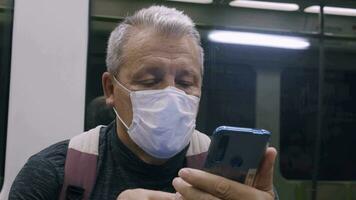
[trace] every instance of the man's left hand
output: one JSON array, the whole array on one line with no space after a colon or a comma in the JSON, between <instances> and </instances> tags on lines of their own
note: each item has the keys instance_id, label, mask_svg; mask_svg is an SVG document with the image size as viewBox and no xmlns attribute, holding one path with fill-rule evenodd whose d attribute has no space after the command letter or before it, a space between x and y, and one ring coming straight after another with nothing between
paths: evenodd
<instances>
[{"instance_id":1,"label":"man's left hand","mask_svg":"<svg viewBox=\"0 0 356 200\"><path fill-rule=\"evenodd\" d=\"M276 149L269 147L267 150L256 177L254 188L222 177L199 170L187 168L181 169L179 172L179 176L173 180L173 185L177 192L178 199L191 200L241 200L273 200L275 196L273 190L273 167L277 153Z\"/></svg>"}]
</instances>

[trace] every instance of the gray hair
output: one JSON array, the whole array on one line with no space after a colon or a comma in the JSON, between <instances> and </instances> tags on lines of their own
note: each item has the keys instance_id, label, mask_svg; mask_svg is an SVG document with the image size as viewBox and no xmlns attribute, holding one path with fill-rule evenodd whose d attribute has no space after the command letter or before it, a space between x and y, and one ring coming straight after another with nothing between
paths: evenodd
<instances>
[{"instance_id":1,"label":"gray hair","mask_svg":"<svg viewBox=\"0 0 356 200\"><path fill-rule=\"evenodd\" d=\"M153 6L137 11L134 15L126 17L111 33L110 37L108 41L106 63L108 71L113 74L116 75L120 66L122 65L123 61L123 55L124 47L129 37L130 27L137 27L152 28L159 33L162 33L166 35L184 36L188 36L194 39L199 48L201 55L201 64L203 70L203 61L204 57L203 50L201 46L200 36L191 18L186 15L181 11L179 11L174 8L168 8L164 6Z\"/></svg>"}]
</instances>

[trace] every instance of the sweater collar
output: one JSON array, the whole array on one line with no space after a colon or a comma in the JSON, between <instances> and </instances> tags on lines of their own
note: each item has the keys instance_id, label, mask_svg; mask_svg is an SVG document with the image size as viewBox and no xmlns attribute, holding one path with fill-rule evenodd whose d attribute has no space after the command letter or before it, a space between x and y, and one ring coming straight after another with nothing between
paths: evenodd
<instances>
[{"instance_id":1,"label":"sweater collar","mask_svg":"<svg viewBox=\"0 0 356 200\"><path fill-rule=\"evenodd\" d=\"M113 158L117 164L119 164L127 170L131 171L135 173L143 178L147 177L148 178L157 177L161 178L170 177L176 177L179 170L185 166L186 160L185 156L189 145L179 153L165 162L165 163L161 165L157 165L149 164L143 161L130 150L120 139L116 131L116 125L115 121L108 126L110 141L110 145Z\"/></svg>"}]
</instances>

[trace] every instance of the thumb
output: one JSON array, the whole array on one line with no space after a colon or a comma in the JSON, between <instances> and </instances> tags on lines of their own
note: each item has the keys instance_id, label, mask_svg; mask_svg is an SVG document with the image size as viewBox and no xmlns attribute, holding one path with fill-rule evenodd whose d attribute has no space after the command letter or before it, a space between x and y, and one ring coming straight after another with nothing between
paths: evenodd
<instances>
[{"instance_id":1,"label":"thumb","mask_svg":"<svg viewBox=\"0 0 356 200\"><path fill-rule=\"evenodd\" d=\"M255 188L264 191L268 192L273 190L273 174L275 161L277 154L277 153L276 149L272 147L268 147L267 149L263 160L258 171L255 181Z\"/></svg>"}]
</instances>

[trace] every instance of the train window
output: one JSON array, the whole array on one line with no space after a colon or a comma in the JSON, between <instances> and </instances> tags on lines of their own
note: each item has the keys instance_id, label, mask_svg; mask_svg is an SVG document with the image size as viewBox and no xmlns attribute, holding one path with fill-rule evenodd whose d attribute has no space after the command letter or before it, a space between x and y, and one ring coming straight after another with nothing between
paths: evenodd
<instances>
[{"instance_id":1,"label":"train window","mask_svg":"<svg viewBox=\"0 0 356 200\"><path fill-rule=\"evenodd\" d=\"M13 2L11 1L0 0L0 67L0 111L1 109L0 116L0 188L2 187L4 179L5 152L6 148L6 138L7 126L8 104L9 93L10 71L10 65L11 47L12 25L13 6Z\"/></svg>"},{"instance_id":2,"label":"train window","mask_svg":"<svg viewBox=\"0 0 356 200\"><path fill-rule=\"evenodd\" d=\"M195 21L202 38L202 45L205 51L204 78L202 96L197 122L197 129L210 135L217 126L224 125L264 128L274 132L271 143L280 151L277 167L280 184L287 184L286 180L311 180L315 172L315 159L319 159L318 180L334 180L347 181L356 179L356 156L353 155L352 146L356 141L353 131L356 127L356 108L354 104L356 100L356 39L355 18L327 13L325 17L325 32L326 38L320 43L318 10L307 9L320 1L301 1L296 11L275 11L236 7L232 7L230 1L214 1L210 4L200 4L166 1L99 0L92 1L89 42L86 101L87 108L85 129L88 129L98 124L93 115L92 107L102 101L101 75L105 70L106 43L111 31L126 16L141 8L154 4L162 4L182 10ZM320 153L315 157L318 118L321 119ZM346 0L341 0L337 2L333 1L333 6L356 8L356 3ZM115 118L110 110L107 116L98 118L108 120L99 123L107 123ZM214 39L213 33L222 33L223 39ZM324 47L324 57L319 57L320 47ZM288 38L298 42L289 45ZM228 40L230 34L235 34L236 38ZM318 106L321 97L323 103L320 110ZM320 60L326 65L320 68ZM322 81L318 81L321 76L325 77Z\"/></svg>"},{"instance_id":3,"label":"train window","mask_svg":"<svg viewBox=\"0 0 356 200\"><path fill-rule=\"evenodd\" d=\"M202 27L199 30L202 37L202 45L205 51L204 79L202 93L203 94L200 105L200 108L197 120L197 128L207 134L212 134L215 128L222 125L230 125L232 126L238 124L245 127L255 127L255 110L256 80L257 76L256 72L251 64L238 62L237 57L243 57L244 53L241 49L225 44L218 44L211 41L207 38L211 30L207 30Z\"/></svg>"},{"instance_id":4,"label":"train window","mask_svg":"<svg viewBox=\"0 0 356 200\"><path fill-rule=\"evenodd\" d=\"M325 43L325 67L323 87L322 125L321 132L321 143L319 175L319 180L356 180L356 174L354 170L356 166L356 156L353 156L353 145L356 141L356 137L353 131L356 127L356 108L354 104L356 100L356 42L350 41L343 41L327 40ZM313 162L314 148L317 129L318 101L318 76L320 76L317 68L313 67L308 68L305 67L301 68L292 68L283 71L281 77L281 133L286 133L281 135L281 168L283 173L287 178L294 179L311 179L313 170Z\"/></svg>"}]
</instances>

